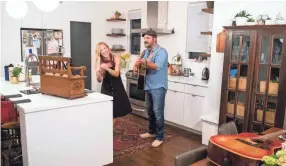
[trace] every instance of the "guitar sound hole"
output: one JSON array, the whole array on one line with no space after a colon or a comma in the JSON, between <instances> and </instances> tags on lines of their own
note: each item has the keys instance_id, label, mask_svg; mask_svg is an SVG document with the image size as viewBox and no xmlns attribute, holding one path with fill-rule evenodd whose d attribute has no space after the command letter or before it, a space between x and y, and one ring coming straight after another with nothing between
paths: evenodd
<instances>
[{"instance_id":1,"label":"guitar sound hole","mask_svg":"<svg viewBox=\"0 0 286 166\"><path fill-rule=\"evenodd\" d=\"M248 145L258 148L266 150L269 150L269 148L270 147L266 146L270 144L263 145L265 144L259 144L261 143L254 144L250 142L246 141L242 139L235 139L237 140Z\"/></svg>"}]
</instances>

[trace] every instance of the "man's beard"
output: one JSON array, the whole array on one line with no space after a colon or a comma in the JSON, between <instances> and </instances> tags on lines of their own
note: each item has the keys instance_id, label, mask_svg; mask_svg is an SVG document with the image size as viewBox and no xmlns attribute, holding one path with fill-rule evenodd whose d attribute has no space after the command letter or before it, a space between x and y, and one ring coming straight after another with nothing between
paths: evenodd
<instances>
[{"instance_id":1,"label":"man's beard","mask_svg":"<svg viewBox=\"0 0 286 166\"><path fill-rule=\"evenodd\" d=\"M147 43L149 42L144 42L145 48L151 48L151 44Z\"/></svg>"}]
</instances>

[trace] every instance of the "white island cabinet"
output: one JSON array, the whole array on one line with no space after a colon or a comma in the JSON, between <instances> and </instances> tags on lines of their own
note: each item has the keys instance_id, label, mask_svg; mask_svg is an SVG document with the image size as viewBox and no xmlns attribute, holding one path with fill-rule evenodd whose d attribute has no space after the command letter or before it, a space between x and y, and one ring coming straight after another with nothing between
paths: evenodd
<instances>
[{"instance_id":1,"label":"white island cabinet","mask_svg":"<svg viewBox=\"0 0 286 166\"><path fill-rule=\"evenodd\" d=\"M113 162L113 111L112 97L107 96L96 92L88 93L88 96L72 100L46 95L39 94L25 95L19 98L10 98L12 100L31 99L30 103L17 104L20 118L21 136L23 160L24 166L62 166L66 165L71 166L87 165L100 166L108 164ZM17 85L13 85L6 81L1 81L1 94L6 95L20 93L19 90L25 88L25 84L21 83Z\"/></svg>"}]
</instances>

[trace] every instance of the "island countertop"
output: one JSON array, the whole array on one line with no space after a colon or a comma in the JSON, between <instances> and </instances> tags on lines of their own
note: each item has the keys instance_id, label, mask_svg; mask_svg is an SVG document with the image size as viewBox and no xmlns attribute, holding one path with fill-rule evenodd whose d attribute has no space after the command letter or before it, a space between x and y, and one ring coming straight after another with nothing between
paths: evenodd
<instances>
[{"instance_id":1,"label":"island countertop","mask_svg":"<svg viewBox=\"0 0 286 166\"><path fill-rule=\"evenodd\" d=\"M103 102L112 100L114 99L110 96L105 95L97 92L88 93L87 96L71 100L64 98L48 95L40 94L42 93L28 95L21 93L20 90L32 89L32 86L28 87L26 87L24 82L20 82L19 84L12 84L8 81L1 79L1 89L0 93L5 96L6 95L21 94L22 96L23 97L11 98L10 99L11 101L15 101L25 99L29 99L32 101L28 103L25 103L17 104L18 109L26 114L35 112L51 110L61 108L71 107L81 105L85 105L87 104ZM37 83L40 79L36 77L40 77L38 76L33 76L33 80L36 80L32 83Z\"/></svg>"}]
</instances>

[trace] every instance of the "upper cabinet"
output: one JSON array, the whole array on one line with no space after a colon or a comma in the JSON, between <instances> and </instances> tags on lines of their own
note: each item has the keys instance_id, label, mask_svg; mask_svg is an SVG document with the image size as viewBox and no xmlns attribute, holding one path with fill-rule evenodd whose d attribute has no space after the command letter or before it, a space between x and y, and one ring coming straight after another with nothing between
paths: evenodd
<instances>
[{"instance_id":1,"label":"upper cabinet","mask_svg":"<svg viewBox=\"0 0 286 166\"><path fill-rule=\"evenodd\" d=\"M202 35L201 32L209 32L210 30L210 14L203 12L202 13L202 9L208 8L207 7L206 3L207 2L203 1L201 2L189 3L188 7L187 30L187 52L208 52L209 42L209 35Z\"/></svg>"}]
</instances>

